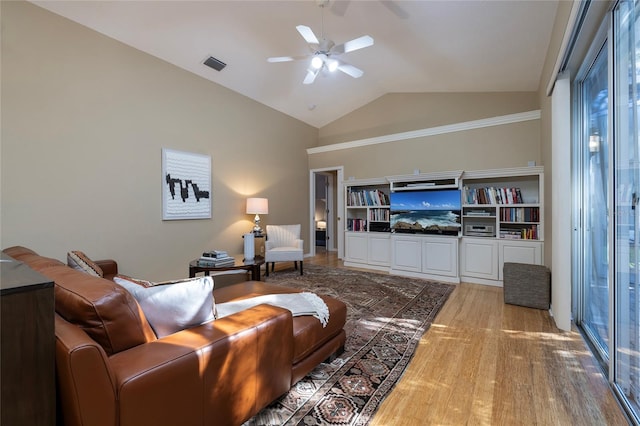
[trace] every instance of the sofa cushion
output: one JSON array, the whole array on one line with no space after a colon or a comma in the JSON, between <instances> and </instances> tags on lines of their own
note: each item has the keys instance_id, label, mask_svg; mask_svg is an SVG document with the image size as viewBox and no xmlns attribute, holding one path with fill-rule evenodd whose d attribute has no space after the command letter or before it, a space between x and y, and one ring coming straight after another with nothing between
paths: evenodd
<instances>
[{"instance_id":1,"label":"sofa cushion","mask_svg":"<svg viewBox=\"0 0 640 426\"><path fill-rule=\"evenodd\" d=\"M122 276L116 276L113 281L120 285L133 295L140 305L145 315L156 334L160 338L194 326L200 325L214 319L215 305L213 297L213 279L207 276L192 279L159 283L152 283L148 281L127 279Z\"/></svg>"},{"instance_id":2,"label":"sofa cushion","mask_svg":"<svg viewBox=\"0 0 640 426\"><path fill-rule=\"evenodd\" d=\"M17 260L20 260L20 257L28 255L37 255L37 253L32 250L22 246L13 246L2 250L4 253L8 255Z\"/></svg>"},{"instance_id":3,"label":"sofa cushion","mask_svg":"<svg viewBox=\"0 0 640 426\"><path fill-rule=\"evenodd\" d=\"M65 319L81 328L94 340L101 345L107 354L111 355L138 345L144 343L155 340L155 336L147 321L141 308L132 296L126 291L111 281L80 272L65 265L43 268L38 271L55 281L55 300L56 312Z\"/></svg>"},{"instance_id":4,"label":"sofa cushion","mask_svg":"<svg viewBox=\"0 0 640 426\"><path fill-rule=\"evenodd\" d=\"M345 325L347 309L343 302L332 297L318 294L326 304L330 313L328 322L325 328L314 316L301 316L293 318L294 350L293 361L294 365L304 359L328 341L339 334ZM269 294L300 292L292 288L254 281L246 282L216 289L214 294L218 303L227 302Z\"/></svg>"},{"instance_id":5,"label":"sofa cushion","mask_svg":"<svg viewBox=\"0 0 640 426\"><path fill-rule=\"evenodd\" d=\"M21 246L14 246L3 250L4 253L16 260L27 264L34 269L52 266L57 266L64 265L63 263L56 259L41 256L32 250Z\"/></svg>"},{"instance_id":6,"label":"sofa cushion","mask_svg":"<svg viewBox=\"0 0 640 426\"><path fill-rule=\"evenodd\" d=\"M100 267L81 251L71 251L67 253L67 264L72 268L88 274L99 277L103 277L104 273Z\"/></svg>"}]
</instances>

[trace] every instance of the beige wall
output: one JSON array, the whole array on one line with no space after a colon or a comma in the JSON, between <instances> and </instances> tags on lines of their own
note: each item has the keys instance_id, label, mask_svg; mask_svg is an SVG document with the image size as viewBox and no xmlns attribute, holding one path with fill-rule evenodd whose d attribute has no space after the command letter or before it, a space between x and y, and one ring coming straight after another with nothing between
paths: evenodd
<instances>
[{"instance_id":1,"label":"beige wall","mask_svg":"<svg viewBox=\"0 0 640 426\"><path fill-rule=\"evenodd\" d=\"M314 153L309 156L309 166L313 168L344 166L345 179L351 176L359 179L401 174L412 174L416 168L423 172L458 170L477 170L508 167L526 166L530 160L542 165L540 154L540 120L531 120L517 123L494 126L366 146L327 152ZM351 115L339 120L343 124L338 126L337 122L320 129L321 138L344 142L364 138L464 122L535 110L539 108L536 93L431 94L431 93L381 97L372 105L368 105L353 113L358 124L348 128ZM375 132L378 123L386 120L385 111L393 111L393 115L402 116L402 112L413 119L385 127L388 132ZM437 105L441 106L437 116L424 112L419 128L416 108L417 104L428 105L435 111ZM405 104L397 101L408 96L412 101ZM362 111L370 111L370 117L365 121Z\"/></svg>"},{"instance_id":2,"label":"beige wall","mask_svg":"<svg viewBox=\"0 0 640 426\"><path fill-rule=\"evenodd\" d=\"M302 223L304 236L309 234L307 148L315 146L318 130L226 89L28 3L2 1L2 47L1 246L24 245L44 255L64 260L68 250L82 250L92 258L115 258L124 273L154 280L182 277L187 273L187 261L200 255L203 250L216 248L242 253L242 234L252 228L251 216L244 214L245 197L253 195L269 198L269 215L262 215L263 223ZM213 212L211 220L161 221L161 151L163 147L211 155Z\"/></svg>"},{"instance_id":3,"label":"beige wall","mask_svg":"<svg viewBox=\"0 0 640 426\"><path fill-rule=\"evenodd\" d=\"M552 216L551 212L553 200L552 181L553 183L552 169L551 122L552 113L551 108L551 97L547 95L547 87L551 78L562 43L566 26L568 22L573 4L573 2L567 1L561 1L558 6L554 27L541 77L538 94L540 103L541 113L541 154L542 160L547 166L545 170L545 215L546 219L545 224L545 264L551 268L553 264L553 254L552 245L553 239Z\"/></svg>"},{"instance_id":4,"label":"beige wall","mask_svg":"<svg viewBox=\"0 0 640 426\"><path fill-rule=\"evenodd\" d=\"M341 118L321 128L319 134L319 146L373 137L482 119L538 109L538 100L535 92L499 93L399 93L387 94Z\"/></svg>"}]
</instances>

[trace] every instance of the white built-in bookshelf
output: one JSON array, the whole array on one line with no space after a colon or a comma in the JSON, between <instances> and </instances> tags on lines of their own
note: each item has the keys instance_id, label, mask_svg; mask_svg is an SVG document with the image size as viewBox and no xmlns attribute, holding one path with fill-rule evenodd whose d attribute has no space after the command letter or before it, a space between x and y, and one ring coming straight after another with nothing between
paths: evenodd
<instances>
[{"instance_id":1,"label":"white built-in bookshelf","mask_svg":"<svg viewBox=\"0 0 640 426\"><path fill-rule=\"evenodd\" d=\"M462 281L493 285L502 285L502 266L507 262L542 264L544 243L544 171L542 167L520 167L514 168L473 171L455 171L392 176L373 179L354 179L344 182L345 206L345 265L383 270L395 274L430 278L453 282ZM460 231L458 235L438 235L392 232L390 197L393 192L425 190L460 189Z\"/></svg>"},{"instance_id":2,"label":"white built-in bookshelf","mask_svg":"<svg viewBox=\"0 0 640 426\"><path fill-rule=\"evenodd\" d=\"M346 226L346 231L355 232L389 232L390 211L389 210L389 184L384 180L377 179L373 180L367 180L351 181L345 186Z\"/></svg>"},{"instance_id":3,"label":"white built-in bookshelf","mask_svg":"<svg viewBox=\"0 0 640 426\"><path fill-rule=\"evenodd\" d=\"M518 240L525 239L543 241L543 236L541 200L543 199L543 172L541 167L490 170L470 172L465 172L462 187L463 236L487 236L487 229L491 229L490 236L502 239L513 239Z\"/></svg>"}]
</instances>

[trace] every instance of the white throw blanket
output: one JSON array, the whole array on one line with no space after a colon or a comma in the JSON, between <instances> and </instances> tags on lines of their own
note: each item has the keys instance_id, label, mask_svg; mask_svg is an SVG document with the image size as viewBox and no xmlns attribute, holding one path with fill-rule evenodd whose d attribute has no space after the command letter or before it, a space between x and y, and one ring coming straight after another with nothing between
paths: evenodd
<instances>
[{"instance_id":1,"label":"white throw blanket","mask_svg":"<svg viewBox=\"0 0 640 426\"><path fill-rule=\"evenodd\" d=\"M262 304L267 304L283 308L291 311L293 316L311 315L318 319L325 328L329 319L329 311L327 305L320 297L313 293L307 292L302 293L282 294L274 294L266 295L235 301L223 303L216 303L217 315L218 318L224 317L243 310Z\"/></svg>"}]
</instances>

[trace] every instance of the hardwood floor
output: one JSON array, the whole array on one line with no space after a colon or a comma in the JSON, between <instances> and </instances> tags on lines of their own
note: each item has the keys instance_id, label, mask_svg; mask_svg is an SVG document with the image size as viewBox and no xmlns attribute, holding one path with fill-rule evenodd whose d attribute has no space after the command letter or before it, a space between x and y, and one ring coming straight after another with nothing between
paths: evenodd
<instances>
[{"instance_id":1,"label":"hardwood floor","mask_svg":"<svg viewBox=\"0 0 640 426\"><path fill-rule=\"evenodd\" d=\"M457 286L429 330L423 337L413 359L399 382L383 403L370 424L374 426L401 425L624 425L628 423L611 390L580 334L576 331L564 332L557 329L547 311L504 304L502 288L461 283ZM312 258L305 259L305 263L344 268L336 254L322 251Z\"/></svg>"}]
</instances>

